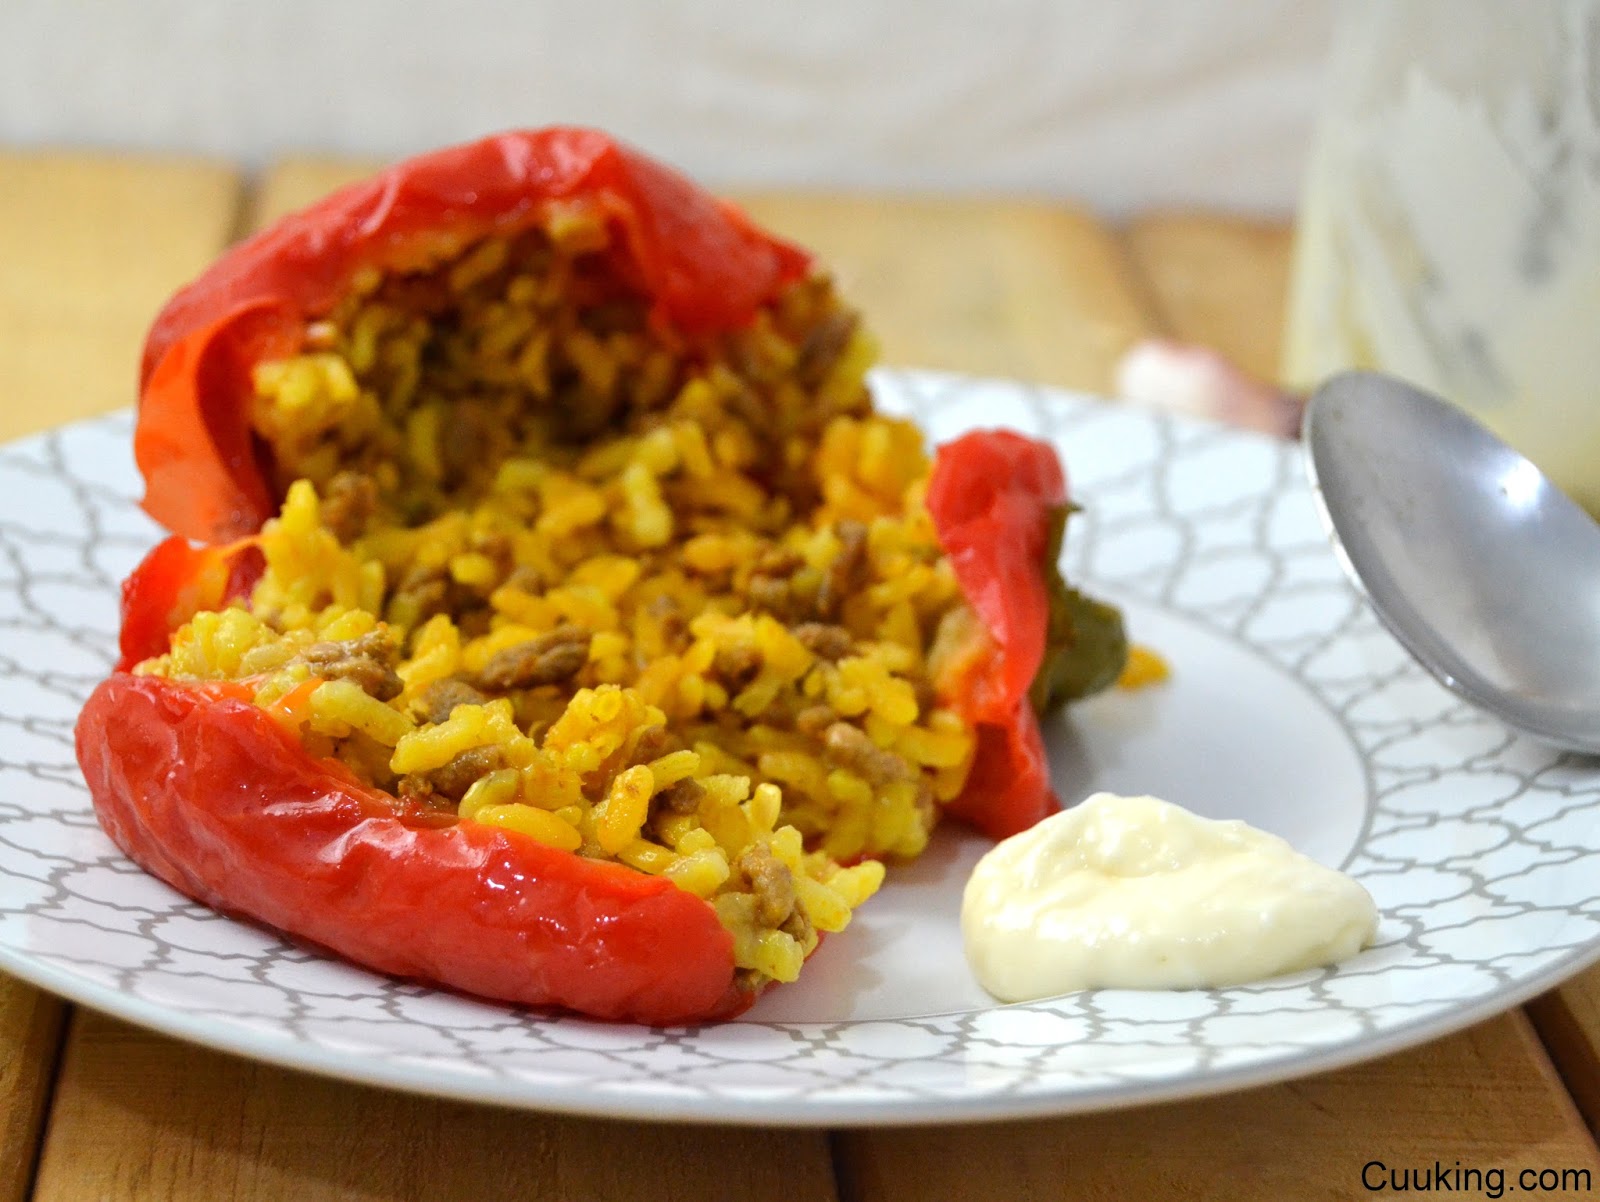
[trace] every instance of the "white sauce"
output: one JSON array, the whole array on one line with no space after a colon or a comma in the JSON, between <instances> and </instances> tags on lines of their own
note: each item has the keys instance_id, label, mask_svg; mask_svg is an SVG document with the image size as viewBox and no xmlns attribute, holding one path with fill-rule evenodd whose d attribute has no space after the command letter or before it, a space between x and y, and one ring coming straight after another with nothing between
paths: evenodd
<instances>
[{"instance_id":1,"label":"white sauce","mask_svg":"<svg viewBox=\"0 0 1600 1202\"><path fill-rule=\"evenodd\" d=\"M1242 984L1346 959L1372 943L1376 932L1377 908L1361 884L1296 852L1286 841L1237 821L1209 821L1161 799L1100 793L995 846L975 867L964 892L961 924L968 959L982 987L1004 1001L1022 1001L1091 988L1184 989Z\"/></svg>"}]
</instances>

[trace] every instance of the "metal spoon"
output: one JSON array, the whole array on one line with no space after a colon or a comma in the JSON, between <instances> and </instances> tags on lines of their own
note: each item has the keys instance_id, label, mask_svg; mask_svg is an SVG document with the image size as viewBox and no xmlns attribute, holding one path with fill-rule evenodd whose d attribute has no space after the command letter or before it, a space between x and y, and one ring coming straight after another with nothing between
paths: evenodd
<instances>
[{"instance_id":1,"label":"metal spoon","mask_svg":"<svg viewBox=\"0 0 1600 1202\"><path fill-rule=\"evenodd\" d=\"M1307 406L1303 428L1307 468L1341 562L1391 632L1445 686L1514 728L1559 747L1600 754L1600 526L1528 461L1459 409L1400 381L1377 373L1351 372L1334 377L1315 392Z\"/></svg>"}]
</instances>

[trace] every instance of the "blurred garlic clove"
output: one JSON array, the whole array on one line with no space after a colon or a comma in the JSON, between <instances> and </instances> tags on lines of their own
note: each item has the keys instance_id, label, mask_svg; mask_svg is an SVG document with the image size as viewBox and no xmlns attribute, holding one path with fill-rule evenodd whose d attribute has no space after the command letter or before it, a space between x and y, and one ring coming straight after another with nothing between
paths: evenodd
<instances>
[{"instance_id":1,"label":"blurred garlic clove","mask_svg":"<svg viewBox=\"0 0 1600 1202\"><path fill-rule=\"evenodd\" d=\"M1133 345L1118 364L1115 387L1120 398L1239 427L1290 438L1298 435L1304 399L1282 391L1243 372L1222 355L1208 348L1152 338Z\"/></svg>"}]
</instances>

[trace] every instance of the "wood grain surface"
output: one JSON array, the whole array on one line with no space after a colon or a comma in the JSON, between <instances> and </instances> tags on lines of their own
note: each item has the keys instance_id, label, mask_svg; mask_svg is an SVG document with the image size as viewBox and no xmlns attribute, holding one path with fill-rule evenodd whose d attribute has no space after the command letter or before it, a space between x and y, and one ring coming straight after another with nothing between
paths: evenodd
<instances>
[{"instance_id":1,"label":"wood grain surface","mask_svg":"<svg viewBox=\"0 0 1600 1202\"><path fill-rule=\"evenodd\" d=\"M591 1199L613 1202L693 1202L759 1200L830 1202L836 1197L826 1138L821 1134L594 1121L445 1102L323 1080L180 1044L94 1015L82 1014L68 1046L35 1196L41 1202L80 1202L84 1199L279 1200L286 1202Z\"/></svg>"},{"instance_id":2,"label":"wood grain surface","mask_svg":"<svg viewBox=\"0 0 1600 1202\"><path fill-rule=\"evenodd\" d=\"M68 1008L58 1000L23 983L0 974L0 1202L19 1202L27 1197L48 1098L55 1070L61 1033Z\"/></svg>"},{"instance_id":3,"label":"wood grain surface","mask_svg":"<svg viewBox=\"0 0 1600 1202\"><path fill-rule=\"evenodd\" d=\"M1135 1112L993 1126L826 1133L624 1124L472 1107L345 1085L194 1048L85 1012L75 1013L55 1072L57 1005L0 978L0 1200L25 1196L39 1109L50 1106L33 1196L41 1200L417 1198L818 1199L1287 1198L1360 1197L1363 1163L1600 1168L1594 1143L1526 1018L1520 1011L1404 1055L1293 1084ZM744 198L754 214L817 249L867 310L891 361L1024 376L1103 390L1121 351L1138 337L1162 332L1209 341L1265 375L1276 352L1286 247L1282 230L1178 214L1141 220L1124 236L1075 211L1021 202L758 195ZM1 437L126 402L141 329L165 292L218 246L246 204L236 176L208 165L0 156L0 247L24 265L0 272L0 317L39 341L23 351L0 339ZM349 164L292 161L269 173L247 203L254 220L293 208L353 174ZM1600 991L1578 984L1563 1009L1589 1059L1576 1068L1593 1085ZM117 230L138 210L141 247Z\"/></svg>"},{"instance_id":4,"label":"wood grain surface","mask_svg":"<svg viewBox=\"0 0 1600 1202\"><path fill-rule=\"evenodd\" d=\"M1600 1160L1524 1018L1519 1014L1392 1058L1289 1084L1190 1103L1047 1122L845 1134L837 1140L841 1171L850 1198L904 1202L1045 1202L1066 1197L1082 1202L1128 1202L1145 1199L1330 1201L1363 1197L1362 1169L1376 1160L1388 1168L1420 1169L1438 1160L1481 1168L1587 1168L1600 1181Z\"/></svg>"},{"instance_id":5,"label":"wood grain surface","mask_svg":"<svg viewBox=\"0 0 1600 1202\"><path fill-rule=\"evenodd\" d=\"M188 160L156 161L86 155L70 156L0 152L0 368L6 400L0 406L0 438L132 404L137 383L138 349L155 310L176 287L200 270L227 241L237 215L241 180L230 168Z\"/></svg>"},{"instance_id":6,"label":"wood grain surface","mask_svg":"<svg viewBox=\"0 0 1600 1202\"><path fill-rule=\"evenodd\" d=\"M1600 968L1592 968L1528 1004L1527 1010L1586 1121L1592 1133L1600 1133Z\"/></svg>"},{"instance_id":7,"label":"wood grain surface","mask_svg":"<svg viewBox=\"0 0 1600 1202\"><path fill-rule=\"evenodd\" d=\"M1263 380L1278 381L1282 333L1282 308L1287 287L1292 234L1286 225L1239 218L1181 213L1161 213L1135 217L1126 233L1134 264L1149 284L1149 292L1162 324L1184 340L1223 349L1241 368Z\"/></svg>"},{"instance_id":8,"label":"wood grain surface","mask_svg":"<svg viewBox=\"0 0 1600 1202\"><path fill-rule=\"evenodd\" d=\"M835 274L846 296L861 307L881 341L885 362L1029 379L1105 394L1112 388L1115 366L1125 349L1152 329L1152 315L1143 303L1123 245L1116 235L1082 211L1040 204L956 199L754 195L739 198L756 219L813 249Z\"/></svg>"},{"instance_id":9,"label":"wood grain surface","mask_svg":"<svg viewBox=\"0 0 1600 1202\"><path fill-rule=\"evenodd\" d=\"M187 160L128 160L107 156L0 152L0 441L129 404L133 400L140 340L156 305L223 247L238 208L239 178L228 168ZM16 980L0 976L0 1202L25 1197L66 1010L59 1002Z\"/></svg>"}]
</instances>

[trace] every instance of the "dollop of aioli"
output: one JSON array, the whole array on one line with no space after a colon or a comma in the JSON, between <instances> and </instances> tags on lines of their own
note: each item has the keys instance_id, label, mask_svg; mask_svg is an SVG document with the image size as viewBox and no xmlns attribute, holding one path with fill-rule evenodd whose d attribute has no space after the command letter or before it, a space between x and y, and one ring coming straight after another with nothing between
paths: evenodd
<instances>
[{"instance_id":1,"label":"dollop of aioli","mask_svg":"<svg viewBox=\"0 0 1600 1202\"><path fill-rule=\"evenodd\" d=\"M1210 821L1162 799L1099 793L997 845L978 862L963 893L962 928L967 957L982 987L1005 1002L1024 1001L1091 988L1184 989L1237 985L1340 961L1371 945L1376 935L1377 909L1360 883L1295 851L1286 841L1238 821Z\"/></svg>"}]
</instances>

